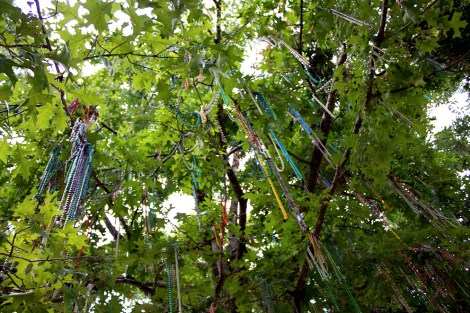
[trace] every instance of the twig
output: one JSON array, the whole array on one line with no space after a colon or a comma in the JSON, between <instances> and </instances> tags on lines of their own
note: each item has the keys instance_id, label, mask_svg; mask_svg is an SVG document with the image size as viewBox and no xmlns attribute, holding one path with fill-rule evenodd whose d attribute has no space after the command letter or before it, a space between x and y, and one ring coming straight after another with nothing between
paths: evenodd
<instances>
[{"instance_id":1,"label":"twig","mask_svg":"<svg viewBox=\"0 0 470 313\"><path fill-rule=\"evenodd\" d=\"M395 37L395 36L408 28L413 22L414 21L410 21L397 31L391 35L388 39ZM421 13L420 15L422 15L432 8L435 4L436 4L441 0L435 0L429 4L428 5Z\"/></svg>"},{"instance_id":2,"label":"twig","mask_svg":"<svg viewBox=\"0 0 470 313\"><path fill-rule=\"evenodd\" d=\"M83 57L83 61L92 59L97 58L105 57L122 56L127 56L131 55L132 56L136 56L148 58L160 58L164 59L171 58L178 58L182 59L184 57L174 56L160 56L161 53L157 54L153 54L147 55L149 54L143 54L135 53L132 51L128 52L120 53L110 53L95 55L88 56L84 58Z\"/></svg>"},{"instance_id":3,"label":"twig","mask_svg":"<svg viewBox=\"0 0 470 313\"><path fill-rule=\"evenodd\" d=\"M112 132L114 135L118 135L118 132L113 129L103 122L100 122L101 126Z\"/></svg>"},{"instance_id":4,"label":"twig","mask_svg":"<svg viewBox=\"0 0 470 313\"><path fill-rule=\"evenodd\" d=\"M299 11L300 17L299 35L299 39L298 50L299 54L302 55L303 45L303 41L302 43L303 37L303 0L300 0L300 13Z\"/></svg>"}]
</instances>

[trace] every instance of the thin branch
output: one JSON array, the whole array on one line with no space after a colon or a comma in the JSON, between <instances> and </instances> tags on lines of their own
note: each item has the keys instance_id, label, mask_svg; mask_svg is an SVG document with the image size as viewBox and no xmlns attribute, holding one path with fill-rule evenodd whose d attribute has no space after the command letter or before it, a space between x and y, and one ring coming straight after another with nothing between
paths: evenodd
<instances>
[{"instance_id":1,"label":"thin branch","mask_svg":"<svg viewBox=\"0 0 470 313\"><path fill-rule=\"evenodd\" d=\"M227 154L227 158L228 157L234 153L240 150L241 150L241 149L243 146L243 144L239 143L241 144L239 144L231 149Z\"/></svg>"},{"instance_id":2,"label":"thin branch","mask_svg":"<svg viewBox=\"0 0 470 313\"><path fill-rule=\"evenodd\" d=\"M99 187L100 187L108 194L112 193L111 192L104 183L102 183L98 177L96 172L92 170L92 176L95 181ZM108 229L115 239L117 238L117 231L107 217L105 212L104 211L105 223ZM123 217L119 216L118 217L120 222L123 226L128 239L129 239L131 234L128 226L126 222ZM109 199L109 203L111 207L114 205L113 201L110 197Z\"/></svg>"},{"instance_id":3,"label":"thin branch","mask_svg":"<svg viewBox=\"0 0 470 313\"><path fill-rule=\"evenodd\" d=\"M386 23L388 8L388 0L383 0L382 5L382 11L379 29L377 35L376 43L378 47L381 45L384 39L384 36Z\"/></svg>"},{"instance_id":4,"label":"thin branch","mask_svg":"<svg viewBox=\"0 0 470 313\"><path fill-rule=\"evenodd\" d=\"M126 55L126 59L127 59L129 63L135 66L143 68L147 70L154 71L152 68L136 63L130 60L129 55Z\"/></svg>"},{"instance_id":5,"label":"thin branch","mask_svg":"<svg viewBox=\"0 0 470 313\"><path fill-rule=\"evenodd\" d=\"M11 245L11 249L9 254L8 255L10 258L13 254L14 248L16 246L14 246L16 238L17 235L22 232L31 228L32 227L27 227L23 229L18 231L19 232L15 232L15 233L12 240Z\"/></svg>"},{"instance_id":6,"label":"thin branch","mask_svg":"<svg viewBox=\"0 0 470 313\"><path fill-rule=\"evenodd\" d=\"M321 149L319 144L316 144L313 149L311 159L309 163L309 172L307 176L307 181L306 186L309 192L313 192L315 188L317 181L321 163L323 158L323 150ZM333 124L333 117L327 112L323 112L322 118L320 122L321 140L322 145L325 146L328 138L328 136ZM328 95L326 106L328 111L333 112L336 106L337 91L334 87L337 78L333 78L331 86ZM343 45L343 49L339 57L337 62L336 67L337 68L344 64L347 58L346 51L346 47L347 46Z\"/></svg>"},{"instance_id":7,"label":"thin branch","mask_svg":"<svg viewBox=\"0 0 470 313\"><path fill-rule=\"evenodd\" d=\"M231 41L233 37L235 37L236 34L252 21L253 17L250 18L241 26L229 36L227 37L229 38L225 39L223 43L226 44L230 41Z\"/></svg>"},{"instance_id":8,"label":"thin branch","mask_svg":"<svg viewBox=\"0 0 470 313\"><path fill-rule=\"evenodd\" d=\"M6 256L12 258L20 259L26 261L30 263L51 262L58 261L68 261L74 259L75 259L75 257L61 258L50 258L48 257L44 259L30 259L23 257L14 255L10 256L9 254L4 253L0 253L0 255ZM83 256L79 257L82 259L86 258L95 259L101 259L104 257L100 255L96 256Z\"/></svg>"},{"instance_id":9,"label":"thin branch","mask_svg":"<svg viewBox=\"0 0 470 313\"><path fill-rule=\"evenodd\" d=\"M125 284L129 284L137 287L148 296L153 296L155 293L155 288L151 287L154 286L154 282L142 282L138 281L131 277L127 277L121 276L117 278L116 279L115 283ZM157 281L156 284L159 287L163 288L167 288L167 284L165 282Z\"/></svg>"},{"instance_id":10,"label":"thin branch","mask_svg":"<svg viewBox=\"0 0 470 313\"><path fill-rule=\"evenodd\" d=\"M305 164L309 165L310 163L310 162L304 159L303 159L297 155L292 152L291 150L287 149L286 149L289 154L290 155L298 161Z\"/></svg>"},{"instance_id":11,"label":"thin branch","mask_svg":"<svg viewBox=\"0 0 470 313\"><path fill-rule=\"evenodd\" d=\"M111 132L115 135L118 135L118 132L113 129L109 126L103 122L100 122L101 126L105 128Z\"/></svg>"},{"instance_id":12,"label":"thin branch","mask_svg":"<svg viewBox=\"0 0 470 313\"><path fill-rule=\"evenodd\" d=\"M37 46L36 46L32 44L11 44L13 45L5 44L0 44L0 47L7 48L5 49L14 48L30 47L39 48L48 48L48 46L44 44L40 44Z\"/></svg>"},{"instance_id":13,"label":"thin branch","mask_svg":"<svg viewBox=\"0 0 470 313\"><path fill-rule=\"evenodd\" d=\"M120 53L110 53L95 55L88 56L84 58L83 57L83 61L97 58L105 57L122 56L137 56L147 58L159 58L163 59L172 58L182 58L184 57L174 56L169 56L165 55L165 56L158 55L162 53L156 54L145 54L135 53L132 51L128 52Z\"/></svg>"},{"instance_id":14,"label":"thin branch","mask_svg":"<svg viewBox=\"0 0 470 313\"><path fill-rule=\"evenodd\" d=\"M221 43L221 10L222 0L213 0L214 4L215 2L216 10L216 36L214 40L215 44L217 44Z\"/></svg>"},{"instance_id":15,"label":"thin branch","mask_svg":"<svg viewBox=\"0 0 470 313\"><path fill-rule=\"evenodd\" d=\"M394 37L398 34L402 32L408 28L413 22L414 21L410 21L397 31L391 35L391 36L387 38L389 39ZM428 10L429 10L436 4L441 0L435 0L429 4L428 5L420 14L421 15L425 14Z\"/></svg>"},{"instance_id":16,"label":"thin branch","mask_svg":"<svg viewBox=\"0 0 470 313\"><path fill-rule=\"evenodd\" d=\"M302 55L303 45L303 41L302 43L303 37L303 0L300 0L300 9L299 7L300 13L299 11L300 17L299 36L299 40L298 49L297 49L299 54Z\"/></svg>"},{"instance_id":17,"label":"thin branch","mask_svg":"<svg viewBox=\"0 0 470 313\"><path fill-rule=\"evenodd\" d=\"M173 147L171 151L167 154L165 158L161 160L161 162L162 164L169 160L176 152L178 149L178 144L176 143ZM156 174L159 170L161 166L160 166L158 167L157 167L151 176L155 176ZM152 157L157 157L160 156L156 154Z\"/></svg>"},{"instance_id":18,"label":"thin branch","mask_svg":"<svg viewBox=\"0 0 470 313\"><path fill-rule=\"evenodd\" d=\"M201 96L197 87L197 82L195 78L193 78L193 85L195 89L201 104L202 105L204 104L202 100Z\"/></svg>"}]
</instances>

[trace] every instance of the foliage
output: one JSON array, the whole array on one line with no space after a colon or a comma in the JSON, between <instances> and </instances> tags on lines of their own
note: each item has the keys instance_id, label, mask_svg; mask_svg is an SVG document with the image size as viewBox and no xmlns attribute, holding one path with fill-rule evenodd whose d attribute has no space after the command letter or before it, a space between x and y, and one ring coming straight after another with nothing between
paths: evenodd
<instances>
[{"instance_id":1,"label":"foliage","mask_svg":"<svg viewBox=\"0 0 470 313\"><path fill-rule=\"evenodd\" d=\"M468 1L272 1L134 1L89 0L82 2L55 1L51 7L42 7L38 0L22 10L9 0L0 0L0 136L1 302L2 312L123 311L128 304L134 311L157 312L187 311L192 312L274 312L360 311L383 312L464 312L470 306L468 294L468 176L458 175L468 168L468 116L461 117L454 126L436 135L435 143L428 140L431 129L427 112L432 103L444 103L468 76ZM61 220L62 200L79 144L85 140L93 146L93 167L79 204L80 213L74 222ZM188 210L176 214L175 203L168 204L175 194L192 196L194 200L183 204ZM82 138L71 130L83 120L89 129ZM250 72L239 70L249 61L255 69ZM285 222L279 206L285 207L289 215ZM283 159L284 171L277 173Z\"/></svg>"}]
</instances>

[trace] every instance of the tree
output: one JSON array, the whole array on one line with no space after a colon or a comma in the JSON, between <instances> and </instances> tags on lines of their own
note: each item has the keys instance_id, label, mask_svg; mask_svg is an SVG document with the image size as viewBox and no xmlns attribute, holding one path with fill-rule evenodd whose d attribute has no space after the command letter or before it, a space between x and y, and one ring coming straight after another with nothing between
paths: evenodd
<instances>
[{"instance_id":1,"label":"tree","mask_svg":"<svg viewBox=\"0 0 470 313\"><path fill-rule=\"evenodd\" d=\"M71 311L120 312L130 303L135 312L250 312L262 310L269 312L365 311L378 312L464 312L468 306L468 192L459 173L468 168L467 138L448 131L438 134L435 144L427 139L431 130L427 113L431 103L444 102L468 76L468 15L467 1L386 1L357 2L283 1L214 1L211 5L194 1L88 1L71 4L56 0L49 8L34 0L27 14L8 0L1 0L0 40L1 138L0 144L1 268L2 312ZM262 59L253 75L240 71L246 49L256 40L263 42ZM176 213L168 199L176 193L194 197L194 213ZM457 131L468 128L465 116Z\"/></svg>"}]
</instances>

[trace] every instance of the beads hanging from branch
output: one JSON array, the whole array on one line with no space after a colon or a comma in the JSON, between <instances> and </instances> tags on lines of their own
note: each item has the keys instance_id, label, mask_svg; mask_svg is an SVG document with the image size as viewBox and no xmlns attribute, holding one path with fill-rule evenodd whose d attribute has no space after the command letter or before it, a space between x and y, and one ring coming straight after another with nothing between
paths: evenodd
<instances>
[{"instance_id":1,"label":"beads hanging from branch","mask_svg":"<svg viewBox=\"0 0 470 313\"><path fill-rule=\"evenodd\" d=\"M191 166L187 163L182 145L184 141L184 137L182 134L180 140L177 144L184 164L186 168L190 171L192 179L193 185L192 191L195 203L195 209L197 214L198 224L198 228L201 233L203 231L201 218L199 198L198 195L198 191L200 187L201 172L198 160L196 156L192 155L192 162ZM198 147L199 143L198 142L194 148Z\"/></svg>"},{"instance_id":2,"label":"beads hanging from branch","mask_svg":"<svg viewBox=\"0 0 470 313\"><path fill-rule=\"evenodd\" d=\"M289 104L289 108L293 115L291 116L296 120L297 120L304 130L310 137L312 141L319 149L324 157L328 162L328 163L332 164L331 158L331 154L330 153L316 134L308 125L298 112L291 106Z\"/></svg>"},{"instance_id":3,"label":"beads hanging from branch","mask_svg":"<svg viewBox=\"0 0 470 313\"><path fill-rule=\"evenodd\" d=\"M66 178L66 186L59 205L59 209L63 211L62 220L61 222L64 223L66 218L69 221L75 220L76 216L80 213L80 200L85 196L92 168L93 160L93 152L91 143L87 141L85 136L88 125L77 119L74 126L70 140L73 144L70 158L68 162L71 162Z\"/></svg>"},{"instance_id":4,"label":"beads hanging from branch","mask_svg":"<svg viewBox=\"0 0 470 313\"><path fill-rule=\"evenodd\" d=\"M170 261L168 256L166 260L167 279L167 283L168 301L169 308L168 312L170 313L173 313L173 300L172 291L173 287L172 274Z\"/></svg>"},{"instance_id":5,"label":"beads hanging from branch","mask_svg":"<svg viewBox=\"0 0 470 313\"><path fill-rule=\"evenodd\" d=\"M381 274L384 278L386 283L387 283L391 286L395 293L397 297L400 304L405 308L408 313L413 313L413 310L408 303L400 289L397 286L392 278L391 277L388 268L382 265L377 265L377 269L380 275Z\"/></svg>"},{"instance_id":6,"label":"beads hanging from branch","mask_svg":"<svg viewBox=\"0 0 470 313\"><path fill-rule=\"evenodd\" d=\"M177 297L178 309L178 313L182 313L182 305L180 287L180 279L179 264L178 260L179 256L178 251L179 250L175 249L175 271L176 281Z\"/></svg>"},{"instance_id":7,"label":"beads hanging from branch","mask_svg":"<svg viewBox=\"0 0 470 313\"><path fill-rule=\"evenodd\" d=\"M58 172L61 166L61 161L57 158L61 151L60 147L54 147L50 155L50 158L42 175L40 181L37 191L34 198L41 202L41 196L47 188L48 184L50 192L54 191L58 182Z\"/></svg>"},{"instance_id":8,"label":"beads hanging from branch","mask_svg":"<svg viewBox=\"0 0 470 313\"><path fill-rule=\"evenodd\" d=\"M278 146L282 153L294 172L294 173L299 181L303 184L303 177L300 171L290 156L287 150L282 143L273 130L270 126L268 126L270 134L270 138L272 142Z\"/></svg>"}]
</instances>

